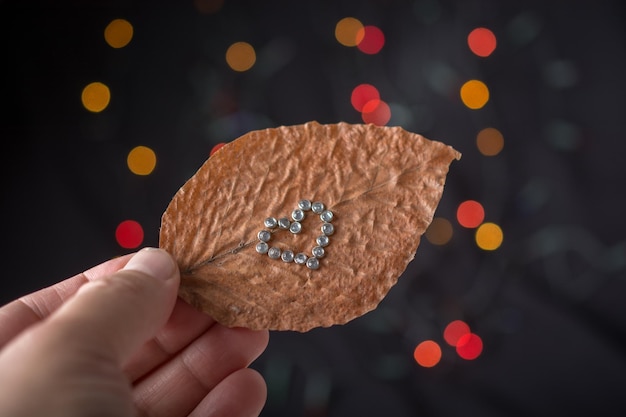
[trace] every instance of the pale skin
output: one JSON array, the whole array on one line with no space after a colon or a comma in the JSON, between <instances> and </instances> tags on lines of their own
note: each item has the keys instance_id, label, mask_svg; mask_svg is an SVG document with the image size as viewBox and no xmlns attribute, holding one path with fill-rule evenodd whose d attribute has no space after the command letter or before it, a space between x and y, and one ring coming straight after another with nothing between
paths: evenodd
<instances>
[{"instance_id":1,"label":"pale skin","mask_svg":"<svg viewBox=\"0 0 626 417\"><path fill-rule=\"evenodd\" d=\"M113 259L57 284L21 298L0 308L0 417L42 416L53 417L128 416L259 416L266 399L266 384L259 373L248 367L267 347L268 332L224 327L208 316L194 309L176 296L180 278L175 262L164 250L145 249L137 253Z\"/></svg>"}]
</instances>

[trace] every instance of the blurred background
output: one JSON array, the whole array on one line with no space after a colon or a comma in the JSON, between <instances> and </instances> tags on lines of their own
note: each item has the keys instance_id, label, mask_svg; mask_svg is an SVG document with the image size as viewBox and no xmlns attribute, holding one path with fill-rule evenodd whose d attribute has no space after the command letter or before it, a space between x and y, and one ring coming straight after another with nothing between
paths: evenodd
<instances>
[{"instance_id":1,"label":"blurred background","mask_svg":"<svg viewBox=\"0 0 626 417\"><path fill-rule=\"evenodd\" d=\"M147 2L113 0L34 2L0 0L3 77L1 95L3 272L1 286L2 303L75 274L105 260L147 246L157 246L160 217L174 193L219 146L251 130L316 121L324 123L348 122L398 126L454 146L464 157L452 163L443 198L411 264L377 309L347 324L305 333L273 332L265 354L254 365L267 379L269 393L263 416L549 416L626 415L626 163L626 15L622 1L379 0L310 2L202 0Z\"/></svg>"}]
</instances>

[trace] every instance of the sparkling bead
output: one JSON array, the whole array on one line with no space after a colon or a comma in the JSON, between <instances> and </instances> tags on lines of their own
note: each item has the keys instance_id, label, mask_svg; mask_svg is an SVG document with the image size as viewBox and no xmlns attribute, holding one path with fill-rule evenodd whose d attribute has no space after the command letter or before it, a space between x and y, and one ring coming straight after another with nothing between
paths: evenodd
<instances>
[{"instance_id":1,"label":"sparkling bead","mask_svg":"<svg viewBox=\"0 0 626 417\"><path fill-rule=\"evenodd\" d=\"M288 218L284 217L278 220L278 226L282 229L289 229L290 225L290 222Z\"/></svg>"},{"instance_id":2,"label":"sparkling bead","mask_svg":"<svg viewBox=\"0 0 626 417\"><path fill-rule=\"evenodd\" d=\"M272 229L276 227L278 223L276 218L272 217L269 217L265 219L264 224L266 228Z\"/></svg>"},{"instance_id":3,"label":"sparkling bead","mask_svg":"<svg viewBox=\"0 0 626 417\"><path fill-rule=\"evenodd\" d=\"M268 242L271 238L271 234L269 231L265 230L262 230L258 232L258 239L262 242Z\"/></svg>"},{"instance_id":4,"label":"sparkling bead","mask_svg":"<svg viewBox=\"0 0 626 417\"><path fill-rule=\"evenodd\" d=\"M315 270L319 268L319 261L317 258L311 257L313 258L308 258L306 262L306 266L310 269Z\"/></svg>"},{"instance_id":5,"label":"sparkling bead","mask_svg":"<svg viewBox=\"0 0 626 417\"><path fill-rule=\"evenodd\" d=\"M256 244L256 251L261 254L264 254L268 252L269 246L266 242L262 242L262 241Z\"/></svg>"},{"instance_id":6,"label":"sparkling bead","mask_svg":"<svg viewBox=\"0 0 626 417\"><path fill-rule=\"evenodd\" d=\"M297 209L293 211L291 215L293 220L297 222L299 222L303 220L305 216L304 211L301 209Z\"/></svg>"},{"instance_id":7,"label":"sparkling bead","mask_svg":"<svg viewBox=\"0 0 626 417\"><path fill-rule=\"evenodd\" d=\"M301 210L306 211L312 210L311 209L311 201L309 200L304 199L299 201L298 206Z\"/></svg>"},{"instance_id":8,"label":"sparkling bead","mask_svg":"<svg viewBox=\"0 0 626 417\"><path fill-rule=\"evenodd\" d=\"M285 262L288 263L293 261L294 259L294 255L293 251L289 250L285 250L281 255L281 259Z\"/></svg>"},{"instance_id":9,"label":"sparkling bead","mask_svg":"<svg viewBox=\"0 0 626 417\"><path fill-rule=\"evenodd\" d=\"M296 234L300 233L302 229L302 227L301 223L297 222L293 222L290 226L289 229L291 233Z\"/></svg>"},{"instance_id":10,"label":"sparkling bead","mask_svg":"<svg viewBox=\"0 0 626 417\"><path fill-rule=\"evenodd\" d=\"M334 232L334 226L330 223L325 223L321 226L321 230L324 235L329 236L333 234Z\"/></svg>"},{"instance_id":11,"label":"sparkling bead","mask_svg":"<svg viewBox=\"0 0 626 417\"><path fill-rule=\"evenodd\" d=\"M294 262L297 264L304 264L306 263L308 258L306 254L302 253L298 253L294 258Z\"/></svg>"},{"instance_id":12,"label":"sparkling bead","mask_svg":"<svg viewBox=\"0 0 626 417\"><path fill-rule=\"evenodd\" d=\"M311 207L311 209L314 213L319 214L320 214L324 211L325 207L323 203L319 202L314 202Z\"/></svg>"},{"instance_id":13,"label":"sparkling bead","mask_svg":"<svg viewBox=\"0 0 626 417\"><path fill-rule=\"evenodd\" d=\"M325 235L324 235L317 237L316 241L319 246L324 247L328 245L330 240L329 241L329 237Z\"/></svg>"},{"instance_id":14,"label":"sparkling bead","mask_svg":"<svg viewBox=\"0 0 626 417\"><path fill-rule=\"evenodd\" d=\"M334 216L332 212L328 210L324 210L320 215L320 219L324 222L330 222L332 221Z\"/></svg>"},{"instance_id":15,"label":"sparkling bead","mask_svg":"<svg viewBox=\"0 0 626 417\"><path fill-rule=\"evenodd\" d=\"M312 248L312 253L315 258L321 258L324 256L325 252L324 248L320 246L316 246Z\"/></svg>"},{"instance_id":16,"label":"sparkling bead","mask_svg":"<svg viewBox=\"0 0 626 417\"><path fill-rule=\"evenodd\" d=\"M276 247L270 247L268 251L268 256L272 259L276 259L280 258L281 254L281 252L280 248Z\"/></svg>"}]
</instances>

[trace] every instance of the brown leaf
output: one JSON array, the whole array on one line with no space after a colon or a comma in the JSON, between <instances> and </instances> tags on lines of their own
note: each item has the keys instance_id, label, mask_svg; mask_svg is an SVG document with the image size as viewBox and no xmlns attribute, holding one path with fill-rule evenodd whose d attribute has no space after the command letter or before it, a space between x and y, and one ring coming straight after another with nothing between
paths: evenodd
<instances>
[{"instance_id":1,"label":"brown leaf","mask_svg":"<svg viewBox=\"0 0 626 417\"><path fill-rule=\"evenodd\" d=\"M207 160L197 172L176 194L163 215L160 236L160 246L169 251L178 261L182 276L179 296L225 325L261 329L306 331L315 327L345 323L375 308L395 283L415 254L422 234L430 223L441 197L449 164L461 154L449 146L406 131L401 128L340 123L325 125L310 123L251 132L226 145ZM288 217L301 199L323 202L334 214L335 231L317 270L293 263L286 263L256 252L257 236L267 217ZM320 231L321 219L308 211L301 234L293 234L285 230L273 229L271 245L309 254Z\"/></svg>"}]
</instances>

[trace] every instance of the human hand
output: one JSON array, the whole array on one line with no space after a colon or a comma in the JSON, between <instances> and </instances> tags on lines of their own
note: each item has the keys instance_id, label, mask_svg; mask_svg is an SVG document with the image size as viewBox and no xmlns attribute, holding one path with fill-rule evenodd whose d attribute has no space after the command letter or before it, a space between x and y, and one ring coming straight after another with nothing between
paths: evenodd
<instances>
[{"instance_id":1,"label":"human hand","mask_svg":"<svg viewBox=\"0 0 626 417\"><path fill-rule=\"evenodd\" d=\"M266 400L266 386L262 377L248 366L268 345L268 332L224 327L177 298L179 272L172 258L162 249L143 249L136 254L113 259L55 285L26 296L0 308L0 416L14 417L27 416L67 417L78 416L250 416L259 414Z\"/></svg>"}]
</instances>

